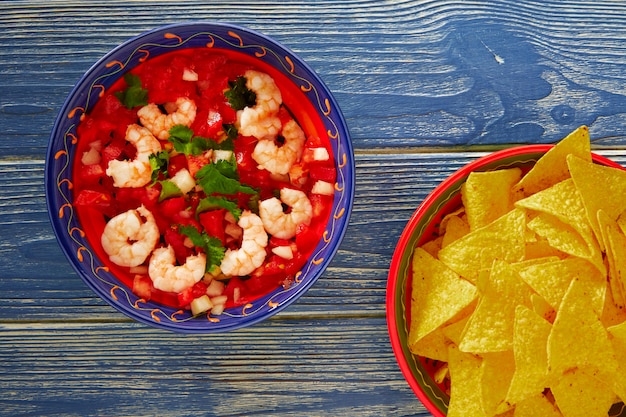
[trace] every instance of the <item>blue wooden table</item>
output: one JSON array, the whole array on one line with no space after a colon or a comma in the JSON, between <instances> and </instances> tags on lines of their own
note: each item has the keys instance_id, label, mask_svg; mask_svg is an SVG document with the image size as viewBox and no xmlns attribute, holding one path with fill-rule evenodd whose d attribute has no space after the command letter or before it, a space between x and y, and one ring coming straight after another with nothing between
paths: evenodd
<instances>
[{"instance_id":1,"label":"blue wooden table","mask_svg":"<svg viewBox=\"0 0 626 417\"><path fill-rule=\"evenodd\" d=\"M347 1L223 2L29 0L0 2L0 416L254 416L430 416L411 391L399 370L390 347L385 320L385 290L388 268L396 240L417 205L446 175L485 152L522 143L554 142L580 125L589 125L595 151L626 163L626 4L617 1L547 0L451 1L447 0ZM318 72L334 94L348 122L355 151L357 184L354 208L346 238L331 265L306 296L267 322L229 333L210 336L181 335L158 330L129 320L96 297L73 271L56 242L47 216L43 179L45 153L52 124L61 105L80 76L107 51L128 38L163 24L199 20L231 22L266 33L294 50Z\"/></svg>"}]
</instances>

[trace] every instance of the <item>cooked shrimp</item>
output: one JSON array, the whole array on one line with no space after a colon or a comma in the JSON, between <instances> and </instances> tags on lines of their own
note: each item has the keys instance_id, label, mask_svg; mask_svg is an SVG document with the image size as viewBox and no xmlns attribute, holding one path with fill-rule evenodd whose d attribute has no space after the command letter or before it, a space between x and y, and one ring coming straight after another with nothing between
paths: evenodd
<instances>
[{"instance_id":1,"label":"cooked shrimp","mask_svg":"<svg viewBox=\"0 0 626 417\"><path fill-rule=\"evenodd\" d=\"M164 291L177 293L189 288L202 279L205 273L206 263L206 258L205 254L192 255L187 257L185 263L179 266L175 265L176 259L174 249L169 245L166 247L162 247L155 249L149 261L148 272L155 288Z\"/></svg>"},{"instance_id":2,"label":"cooked shrimp","mask_svg":"<svg viewBox=\"0 0 626 417\"><path fill-rule=\"evenodd\" d=\"M268 243L268 236L264 229L262 220L255 214L247 210L242 213L237 224L243 229L243 234L241 247L235 250L231 249L227 249L220 266L221 272L228 276L243 276L248 275L263 264L266 256L265 248Z\"/></svg>"},{"instance_id":3,"label":"cooked shrimp","mask_svg":"<svg viewBox=\"0 0 626 417\"><path fill-rule=\"evenodd\" d=\"M111 261L118 265L126 267L134 267L143 264L155 247L160 237L159 229L151 212L142 205L136 209L132 209L117 215L110 220L105 226L104 231L101 237L101 243L106 253L108 254Z\"/></svg>"},{"instance_id":4,"label":"cooked shrimp","mask_svg":"<svg viewBox=\"0 0 626 417\"><path fill-rule=\"evenodd\" d=\"M161 152L161 144L147 129L136 124L130 124L126 131L126 140L135 146L137 150L136 155L134 160L130 161L111 160L108 164L106 174L112 178L116 187L129 187L136 188L146 186L151 180L152 169L149 160L150 154Z\"/></svg>"},{"instance_id":5,"label":"cooked shrimp","mask_svg":"<svg viewBox=\"0 0 626 417\"><path fill-rule=\"evenodd\" d=\"M305 141L305 134L296 121L292 119L287 122L282 129L281 133L285 143L279 146L275 140L262 139L258 142L252 154L253 159L258 163L258 167L266 170L274 174L278 174L283 175L288 173L291 168L300 158L302 154Z\"/></svg>"},{"instance_id":6,"label":"cooked shrimp","mask_svg":"<svg viewBox=\"0 0 626 417\"><path fill-rule=\"evenodd\" d=\"M169 131L173 126L178 125L190 126L195 119L196 115L197 107L194 101L185 97L179 97L173 105L173 111L166 114L162 113L158 106L152 103L142 107L137 113L141 124L151 131L154 136L162 140L167 140L169 137Z\"/></svg>"},{"instance_id":7,"label":"cooked shrimp","mask_svg":"<svg viewBox=\"0 0 626 417\"><path fill-rule=\"evenodd\" d=\"M277 115L282 103L282 96L272 77L265 73L253 70L249 70L244 73L246 80L246 87L256 94L256 104L251 107L246 107L242 110L237 111L237 126L239 133L245 136L253 136L260 139L268 137L272 138L276 136L280 130L281 126L281 122Z\"/></svg>"},{"instance_id":8,"label":"cooked shrimp","mask_svg":"<svg viewBox=\"0 0 626 417\"><path fill-rule=\"evenodd\" d=\"M304 192L295 189L283 188L280 192L280 200L274 197L264 200L259 203L259 213L266 231L277 238L284 239L289 239L295 236L298 225L302 224L309 225L313 215L312 206L309 199ZM290 207L289 213L283 212L283 203Z\"/></svg>"}]
</instances>

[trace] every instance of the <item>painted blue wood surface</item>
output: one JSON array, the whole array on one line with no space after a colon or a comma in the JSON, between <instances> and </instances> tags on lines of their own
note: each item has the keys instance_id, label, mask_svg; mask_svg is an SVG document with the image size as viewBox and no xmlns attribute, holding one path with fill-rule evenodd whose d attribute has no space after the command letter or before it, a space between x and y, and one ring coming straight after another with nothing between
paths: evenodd
<instances>
[{"instance_id":1,"label":"painted blue wood surface","mask_svg":"<svg viewBox=\"0 0 626 417\"><path fill-rule=\"evenodd\" d=\"M519 143L554 142L581 124L588 124L595 148L626 164L626 4L612 1L455 1L451 0L238 2L229 6L220 2L126 1L25 1L0 1L0 349L0 416L78 415L353 416L429 416L409 388L397 367L387 338L384 307L386 275L396 239L419 202L449 173L487 151ZM74 273L54 240L45 206L43 172L48 135L60 105L84 71L111 48L134 35L163 24L194 20L215 20L242 24L270 35L301 55L320 74L335 95L351 129L357 164L357 190L351 223L343 245L326 273L303 299L265 324L223 335L202 337L167 334L130 321L96 298Z\"/></svg>"}]
</instances>

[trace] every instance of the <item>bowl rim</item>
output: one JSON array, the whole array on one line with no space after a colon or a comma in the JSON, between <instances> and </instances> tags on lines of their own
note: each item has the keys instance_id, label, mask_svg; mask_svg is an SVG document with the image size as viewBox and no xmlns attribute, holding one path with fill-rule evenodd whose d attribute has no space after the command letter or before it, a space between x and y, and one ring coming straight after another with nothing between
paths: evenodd
<instances>
[{"instance_id":1,"label":"bowl rim","mask_svg":"<svg viewBox=\"0 0 626 417\"><path fill-rule=\"evenodd\" d=\"M250 326L275 315L286 308L303 295L321 277L340 247L348 227L354 202L355 186L355 165L353 148L346 120L333 94L321 77L299 56L289 48L270 36L244 26L229 23L199 20L169 24L153 28L131 37L109 50L82 74L65 99L57 114L50 133L46 155L44 176L47 212L56 240L73 269L94 293L117 310L136 321L158 328L183 333L219 333ZM335 166L342 179L341 192L335 192L331 213L326 228L332 227L332 236L328 244L324 245L324 239L320 239L307 264L314 271L305 281L298 283L292 294L277 305L261 313L242 314L242 320L230 320L228 325L204 325L200 327L185 327L183 322L155 320L140 314L127 302L118 302L107 292L97 286L76 257L76 252L69 247L68 236L72 233L67 225L59 223L59 213L64 209L53 195L58 192L59 184L54 162L59 151L59 144L64 134L61 130L66 124L65 116L69 114L79 95L89 88L89 83L113 57L122 53L127 57L134 46L169 33L183 30L195 33L205 31L226 32L233 37L234 42L240 34L256 41L271 50L279 51L290 64L297 66L298 72L306 75L306 81L311 84L318 102L321 94L328 109L328 117L321 122L325 125L331 122L337 135L336 146L340 153L335 156ZM324 257L312 266L311 259L323 249ZM341 216L333 218L335 208L341 208ZM186 43L181 43L173 49L187 49ZM127 70L123 70L115 78L119 78ZM319 104L316 109L321 114L321 108ZM66 158L71 166L69 153ZM340 166L339 157L344 158ZM267 298L263 296L255 301ZM243 41L239 38L240 47Z\"/></svg>"},{"instance_id":2,"label":"bowl rim","mask_svg":"<svg viewBox=\"0 0 626 417\"><path fill-rule=\"evenodd\" d=\"M554 144L527 144L499 150L478 157L456 170L434 188L417 207L408 220L399 238L393 253L388 274L386 293L386 318L391 347L402 374L414 393L424 406L436 417L445 417L447 412L440 409L432 400L413 373L407 355L412 355L401 339L399 324L406 324L406 311L403 307L400 287L402 283L406 289L409 277L400 277L403 272L401 262L406 251L414 252L409 246L415 237L416 228L431 205L448 192L450 188L466 178L470 172L478 171L507 158L519 158L525 155L543 155L555 146ZM605 157L592 152L593 161L609 166L617 167L624 169L620 164ZM518 160L515 164L521 164L525 161ZM426 221L427 225L432 222L432 218ZM458 188L453 194L459 193Z\"/></svg>"}]
</instances>

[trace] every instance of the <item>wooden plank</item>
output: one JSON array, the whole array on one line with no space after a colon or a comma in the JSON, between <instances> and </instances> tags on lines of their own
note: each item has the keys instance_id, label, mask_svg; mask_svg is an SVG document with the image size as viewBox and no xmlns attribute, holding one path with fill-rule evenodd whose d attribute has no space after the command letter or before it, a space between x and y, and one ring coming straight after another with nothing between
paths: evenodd
<instances>
[{"instance_id":1,"label":"wooden plank","mask_svg":"<svg viewBox=\"0 0 626 417\"><path fill-rule=\"evenodd\" d=\"M429 416L412 393L400 373L388 343L384 319L294 320L273 321L244 330L219 335L182 337L168 332L156 331L133 323L89 324L2 325L0 331L0 415L47 415L52 409L57 414L89 416L116 415L149 416L211 415L220 416L264 415L300 416L305 415L328 416Z\"/></svg>"},{"instance_id":2,"label":"wooden plank","mask_svg":"<svg viewBox=\"0 0 626 417\"><path fill-rule=\"evenodd\" d=\"M340 3L326 2L294 2L257 6L253 1L229 6L215 4L197 7L162 1L150 9L142 2L111 2L102 7L88 2L3 2L0 6L0 37L15 48L0 48L0 87L3 93L0 121L6 127L0 145L4 152L43 152L55 113L82 73L113 46L132 36L165 23L200 19L230 21L263 31L295 50L319 73L335 95L347 119L357 149L417 146L438 148L528 142L554 142L581 124L589 124L593 136L610 147L624 143L626 100L623 89L626 59L623 53L626 44L625 5L612 2L547 2L545 6L532 1L454 4L443 1L405 2L389 7L372 1ZM10 146L20 140L19 134L27 139L23 147ZM119 15L134 17L120 21ZM168 9L165 19L159 10Z\"/></svg>"}]
</instances>

